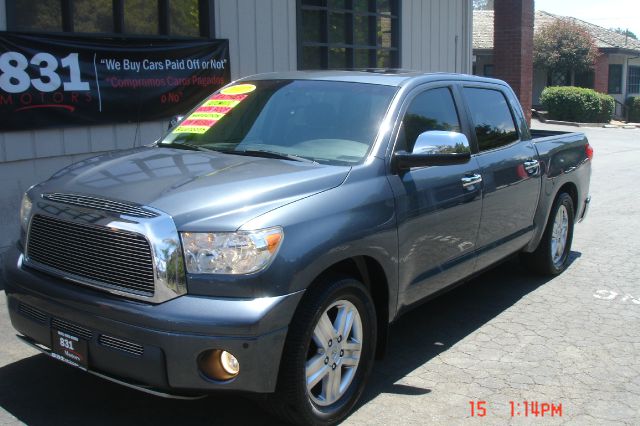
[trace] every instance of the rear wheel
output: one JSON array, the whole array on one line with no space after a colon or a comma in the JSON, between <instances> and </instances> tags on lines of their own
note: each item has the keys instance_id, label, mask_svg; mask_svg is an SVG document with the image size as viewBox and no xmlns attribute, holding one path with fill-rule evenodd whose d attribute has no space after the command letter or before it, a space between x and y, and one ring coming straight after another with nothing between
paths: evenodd
<instances>
[{"instance_id":1,"label":"rear wheel","mask_svg":"<svg viewBox=\"0 0 640 426\"><path fill-rule=\"evenodd\" d=\"M360 396L373 364L376 341L376 326L374 305L366 287L358 281L350 278L339 278L326 281L308 291L291 324L280 367L278 389L269 407L286 420L298 424L335 424L347 416Z\"/></svg>"},{"instance_id":2,"label":"rear wheel","mask_svg":"<svg viewBox=\"0 0 640 426\"><path fill-rule=\"evenodd\" d=\"M575 215L573 201L570 195L566 193L561 193L557 197L552 208L545 232L536 250L531 253L523 253L522 258L526 266L534 272L547 275L557 275L566 269L572 242Z\"/></svg>"}]
</instances>

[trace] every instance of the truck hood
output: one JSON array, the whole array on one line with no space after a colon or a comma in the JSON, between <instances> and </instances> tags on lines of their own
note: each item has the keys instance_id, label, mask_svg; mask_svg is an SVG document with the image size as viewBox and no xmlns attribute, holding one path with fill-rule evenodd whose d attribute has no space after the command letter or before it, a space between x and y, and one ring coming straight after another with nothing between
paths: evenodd
<instances>
[{"instance_id":1,"label":"truck hood","mask_svg":"<svg viewBox=\"0 0 640 426\"><path fill-rule=\"evenodd\" d=\"M336 187L344 181L350 169L346 167L321 165L294 161L157 147L144 147L136 149L111 153L85 160L61 170L38 187L41 192L53 192L81 194L131 202L156 208L171 215L180 230L203 231L229 231L238 229L245 222L271 210L305 197Z\"/></svg>"}]
</instances>

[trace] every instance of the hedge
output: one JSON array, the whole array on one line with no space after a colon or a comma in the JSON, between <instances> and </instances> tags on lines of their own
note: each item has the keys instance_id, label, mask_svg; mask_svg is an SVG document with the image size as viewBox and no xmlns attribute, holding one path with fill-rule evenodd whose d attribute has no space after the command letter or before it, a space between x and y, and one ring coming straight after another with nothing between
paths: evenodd
<instances>
[{"instance_id":1,"label":"hedge","mask_svg":"<svg viewBox=\"0 0 640 426\"><path fill-rule=\"evenodd\" d=\"M543 90L540 99L542 105L547 112L550 119L588 123L608 123L614 114L615 102L612 96L599 93L594 90L590 89L568 86L562 87L548 87Z\"/></svg>"},{"instance_id":2,"label":"hedge","mask_svg":"<svg viewBox=\"0 0 640 426\"><path fill-rule=\"evenodd\" d=\"M629 109L629 121L636 123L640 122L640 96L631 97L627 98L626 104Z\"/></svg>"}]
</instances>

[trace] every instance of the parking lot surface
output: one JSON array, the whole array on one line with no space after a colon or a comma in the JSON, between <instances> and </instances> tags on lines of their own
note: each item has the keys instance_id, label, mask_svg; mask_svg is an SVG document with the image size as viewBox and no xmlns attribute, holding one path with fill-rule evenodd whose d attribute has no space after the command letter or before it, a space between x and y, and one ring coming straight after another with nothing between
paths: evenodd
<instances>
[{"instance_id":1,"label":"parking lot surface","mask_svg":"<svg viewBox=\"0 0 640 426\"><path fill-rule=\"evenodd\" d=\"M640 129L578 128L542 125L534 121L533 127L586 132L595 151L591 184L592 206L586 221L576 226L569 269L553 279L530 276L517 261L511 261L408 313L392 326L391 339L386 359L377 363L361 404L344 424L479 424L640 425L640 197L636 184L640 178ZM105 424L217 424L279 424L278 420L263 412L253 400L220 393L198 401L164 400L114 385L44 357L17 341L8 319L5 294L0 283L0 425Z\"/></svg>"}]
</instances>

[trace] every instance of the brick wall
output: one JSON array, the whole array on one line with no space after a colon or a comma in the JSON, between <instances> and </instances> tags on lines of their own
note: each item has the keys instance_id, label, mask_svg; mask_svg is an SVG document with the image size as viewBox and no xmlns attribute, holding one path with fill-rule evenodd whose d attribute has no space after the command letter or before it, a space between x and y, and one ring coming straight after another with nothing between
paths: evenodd
<instances>
[{"instance_id":1,"label":"brick wall","mask_svg":"<svg viewBox=\"0 0 640 426\"><path fill-rule=\"evenodd\" d=\"M512 87L519 99L528 122L531 117L533 70L533 40L534 0L495 0L494 5L494 69L495 77L506 81Z\"/></svg>"},{"instance_id":2,"label":"brick wall","mask_svg":"<svg viewBox=\"0 0 640 426\"><path fill-rule=\"evenodd\" d=\"M607 94L608 90L608 79L609 63L609 59L607 54L602 54L597 57L594 67L594 89L599 92Z\"/></svg>"}]
</instances>

